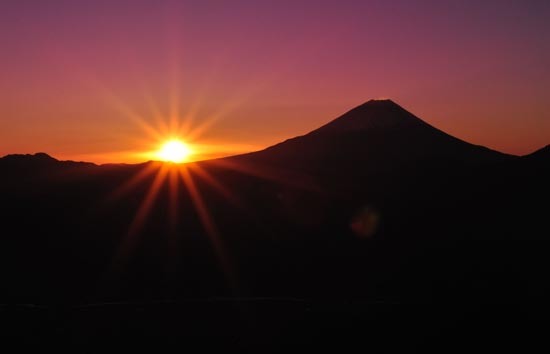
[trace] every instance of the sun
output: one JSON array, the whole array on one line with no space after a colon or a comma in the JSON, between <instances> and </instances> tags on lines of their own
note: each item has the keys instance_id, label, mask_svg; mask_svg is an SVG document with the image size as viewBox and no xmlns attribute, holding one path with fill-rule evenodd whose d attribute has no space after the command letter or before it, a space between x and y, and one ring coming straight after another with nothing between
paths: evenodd
<instances>
[{"instance_id":1,"label":"sun","mask_svg":"<svg viewBox=\"0 0 550 354\"><path fill-rule=\"evenodd\" d=\"M165 142L161 147L157 153L157 157L163 161L167 162L180 163L187 161L188 157L192 154L191 148L184 142L178 139L173 139Z\"/></svg>"}]
</instances>

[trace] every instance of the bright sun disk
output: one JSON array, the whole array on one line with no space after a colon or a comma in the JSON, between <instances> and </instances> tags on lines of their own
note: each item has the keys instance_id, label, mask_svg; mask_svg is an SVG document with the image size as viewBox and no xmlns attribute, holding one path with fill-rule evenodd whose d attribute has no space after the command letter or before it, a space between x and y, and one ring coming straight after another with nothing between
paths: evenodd
<instances>
[{"instance_id":1,"label":"bright sun disk","mask_svg":"<svg viewBox=\"0 0 550 354\"><path fill-rule=\"evenodd\" d=\"M160 149L157 154L158 158L163 161L176 163L180 163L186 161L189 156L192 152L189 146L185 142L175 139L168 141L164 143Z\"/></svg>"}]
</instances>

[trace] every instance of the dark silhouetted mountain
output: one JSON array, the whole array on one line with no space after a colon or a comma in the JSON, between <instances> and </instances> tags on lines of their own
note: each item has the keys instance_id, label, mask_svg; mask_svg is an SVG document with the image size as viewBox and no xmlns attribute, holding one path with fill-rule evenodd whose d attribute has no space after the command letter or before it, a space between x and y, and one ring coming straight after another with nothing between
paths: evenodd
<instances>
[{"instance_id":1,"label":"dark silhouetted mountain","mask_svg":"<svg viewBox=\"0 0 550 354\"><path fill-rule=\"evenodd\" d=\"M526 158L532 159L545 160L550 163L550 145L546 145L546 146L530 154L523 156Z\"/></svg>"},{"instance_id":2,"label":"dark silhouetted mountain","mask_svg":"<svg viewBox=\"0 0 550 354\"><path fill-rule=\"evenodd\" d=\"M54 165L59 161L49 155L45 153L37 153L33 155L31 154L11 154L0 158L0 163L4 166L16 167L19 166L31 166L35 167L40 166L50 166Z\"/></svg>"},{"instance_id":3,"label":"dark silhouetted mountain","mask_svg":"<svg viewBox=\"0 0 550 354\"><path fill-rule=\"evenodd\" d=\"M262 163L269 163L287 168L309 169L312 173L331 170L341 173L340 169L344 168L345 173L359 169L378 172L401 167L428 160L432 163L442 161L464 164L504 160L511 157L484 147L470 144L449 135L431 126L390 100L370 100L329 123L303 136L296 137L261 151L236 158Z\"/></svg>"},{"instance_id":4,"label":"dark silhouetted mountain","mask_svg":"<svg viewBox=\"0 0 550 354\"><path fill-rule=\"evenodd\" d=\"M0 159L0 170L3 175L3 179L0 184L0 193L6 190L18 191L17 193L27 192L33 189L45 188L51 183L62 183L59 181L70 179L76 175L81 175L98 166L88 162L60 161L45 153L37 153L33 155L29 154L14 154L5 156Z\"/></svg>"},{"instance_id":5,"label":"dark silhouetted mountain","mask_svg":"<svg viewBox=\"0 0 550 354\"><path fill-rule=\"evenodd\" d=\"M45 153L38 153L34 154L11 154L0 158L0 168L11 169L55 169L60 167L79 166L96 166L95 164L87 162L63 161L58 160Z\"/></svg>"},{"instance_id":6,"label":"dark silhouetted mountain","mask_svg":"<svg viewBox=\"0 0 550 354\"><path fill-rule=\"evenodd\" d=\"M35 161L49 162L60 161L56 159L45 153L41 152L38 153L32 154L12 154L4 156L3 159L6 161L14 161L18 160Z\"/></svg>"}]
</instances>

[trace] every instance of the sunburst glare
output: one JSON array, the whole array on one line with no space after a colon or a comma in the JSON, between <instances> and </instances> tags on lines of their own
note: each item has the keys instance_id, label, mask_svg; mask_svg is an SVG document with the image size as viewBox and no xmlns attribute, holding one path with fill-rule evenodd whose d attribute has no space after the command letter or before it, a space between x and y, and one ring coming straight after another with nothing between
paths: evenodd
<instances>
[{"instance_id":1,"label":"sunburst glare","mask_svg":"<svg viewBox=\"0 0 550 354\"><path fill-rule=\"evenodd\" d=\"M178 139L172 139L165 142L155 156L161 160L167 162L179 163L186 162L192 153L192 149L190 148L188 144Z\"/></svg>"}]
</instances>

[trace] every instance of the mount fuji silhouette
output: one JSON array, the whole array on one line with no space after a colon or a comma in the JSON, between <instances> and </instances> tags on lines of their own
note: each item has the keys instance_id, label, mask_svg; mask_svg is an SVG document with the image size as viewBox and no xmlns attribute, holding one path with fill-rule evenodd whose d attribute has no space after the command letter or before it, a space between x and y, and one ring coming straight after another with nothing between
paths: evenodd
<instances>
[{"instance_id":1,"label":"mount fuji silhouette","mask_svg":"<svg viewBox=\"0 0 550 354\"><path fill-rule=\"evenodd\" d=\"M390 100L370 100L323 126L303 136L297 137L268 148L264 151L252 154L253 159L275 161L285 165L289 163L298 165L309 163L345 165L360 164L380 168L380 164L385 165L393 165L426 159L445 158L458 159L466 161L488 161L506 157L504 154L479 146L472 145L436 129Z\"/></svg>"},{"instance_id":2,"label":"mount fuji silhouette","mask_svg":"<svg viewBox=\"0 0 550 354\"><path fill-rule=\"evenodd\" d=\"M305 135L292 138L261 151L221 159L232 164L244 166L249 170L263 171L264 175L268 174L280 179L304 179L304 183L315 183L323 180L322 184L329 180L338 186L324 186L323 188L340 188L345 185L359 183L367 177L389 175L406 178L408 173L416 173L428 170L469 168L485 164L492 164L512 160L516 157L468 143L438 130L390 100L370 100L346 113L325 125Z\"/></svg>"}]
</instances>

